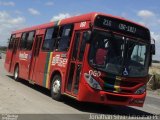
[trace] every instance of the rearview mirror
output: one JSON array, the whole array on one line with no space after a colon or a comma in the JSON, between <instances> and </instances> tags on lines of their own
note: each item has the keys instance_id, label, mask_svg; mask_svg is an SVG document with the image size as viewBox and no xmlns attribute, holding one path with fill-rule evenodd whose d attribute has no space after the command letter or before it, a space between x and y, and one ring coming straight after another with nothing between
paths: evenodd
<instances>
[{"instance_id":1,"label":"rearview mirror","mask_svg":"<svg viewBox=\"0 0 160 120\"><path fill-rule=\"evenodd\" d=\"M155 44L151 44L151 54L154 55L155 55Z\"/></svg>"},{"instance_id":2,"label":"rearview mirror","mask_svg":"<svg viewBox=\"0 0 160 120\"><path fill-rule=\"evenodd\" d=\"M155 47L155 41L152 37L151 41L150 50L150 55L149 66L153 65L152 64L152 55L155 55L155 50L156 52Z\"/></svg>"}]
</instances>

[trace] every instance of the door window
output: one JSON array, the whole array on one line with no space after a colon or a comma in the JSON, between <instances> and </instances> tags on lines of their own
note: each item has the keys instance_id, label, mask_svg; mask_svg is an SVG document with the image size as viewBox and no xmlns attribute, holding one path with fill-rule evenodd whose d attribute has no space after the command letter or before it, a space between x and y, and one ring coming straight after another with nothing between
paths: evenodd
<instances>
[{"instance_id":1,"label":"door window","mask_svg":"<svg viewBox=\"0 0 160 120\"><path fill-rule=\"evenodd\" d=\"M79 61L82 61L83 59L84 54L86 45L86 43L88 32L84 32L82 37L82 41L80 49L79 57Z\"/></svg>"},{"instance_id":2,"label":"door window","mask_svg":"<svg viewBox=\"0 0 160 120\"><path fill-rule=\"evenodd\" d=\"M72 56L72 60L76 60L77 58L78 49L80 38L80 32L79 32L75 34L74 45L73 53Z\"/></svg>"}]
</instances>

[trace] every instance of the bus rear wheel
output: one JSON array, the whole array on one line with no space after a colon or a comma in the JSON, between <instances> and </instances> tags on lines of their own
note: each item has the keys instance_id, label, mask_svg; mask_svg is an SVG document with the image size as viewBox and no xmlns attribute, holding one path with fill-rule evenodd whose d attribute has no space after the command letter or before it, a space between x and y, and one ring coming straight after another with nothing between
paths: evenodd
<instances>
[{"instance_id":1,"label":"bus rear wheel","mask_svg":"<svg viewBox=\"0 0 160 120\"><path fill-rule=\"evenodd\" d=\"M61 79L60 75L55 75L53 78L52 82L51 83L51 95L52 99L59 101L63 100L62 99L61 88Z\"/></svg>"},{"instance_id":2,"label":"bus rear wheel","mask_svg":"<svg viewBox=\"0 0 160 120\"><path fill-rule=\"evenodd\" d=\"M14 72L14 80L18 81L19 79L19 68L20 67L16 66Z\"/></svg>"}]
</instances>

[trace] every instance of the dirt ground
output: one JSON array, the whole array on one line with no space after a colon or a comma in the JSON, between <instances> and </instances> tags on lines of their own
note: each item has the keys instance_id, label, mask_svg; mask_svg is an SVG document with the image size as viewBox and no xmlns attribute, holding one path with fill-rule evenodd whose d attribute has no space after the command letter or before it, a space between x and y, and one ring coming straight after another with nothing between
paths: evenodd
<instances>
[{"instance_id":1,"label":"dirt ground","mask_svg":"<svg viewBox=\"0 0 160 120\"><path fill-rule=\"evenodd\" d=\"M150 75L151 74L155 74L154 73L160 74L160 63L153 63L149 70Z\"/></svg>"}]
</instances>

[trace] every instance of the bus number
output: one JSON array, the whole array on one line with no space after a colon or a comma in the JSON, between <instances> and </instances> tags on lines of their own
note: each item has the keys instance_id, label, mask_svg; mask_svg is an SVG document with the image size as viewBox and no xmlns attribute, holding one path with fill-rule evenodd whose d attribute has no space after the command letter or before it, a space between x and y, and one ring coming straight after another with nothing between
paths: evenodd
<instances>
[{"instance_id":1,"label":"bus number","mask_svg":"<svg viewBox=\"0 0 160 120\"><path fill-rule=\"evenodd\" d=\"M124 24L119 24L119 29L129 32L134 33L136 33L136 28L131 26L128 26Z\"/></svg>"},{"instance_id":2,"label":"bus number","mask_svg":"<svg viewBox=\"0 0 160 120\"><path fill-rule=\"evenodd\" d=\"M82 28L86 26L86 22L81 22L80 25L81 29Z\"/></svg>"},{"instance_id":3,"label":"bus number","mask_svg":"<svg viewBox=\"0 0 160 120\"><path fill-rule=\"evenodd\" d=\"M110 26L112 26L112 21L105 19L104 18L103 25L108 26L112 27Z\"/></svg>"}]
</instances>

